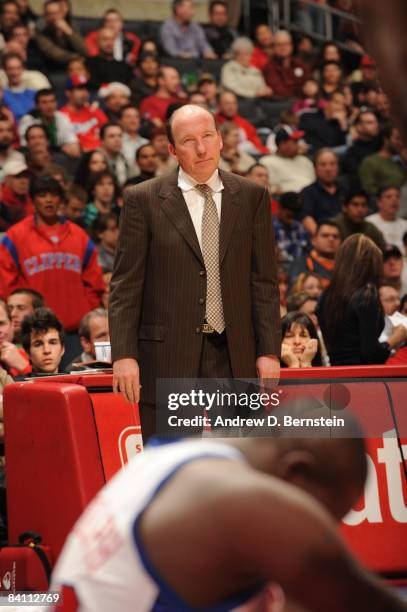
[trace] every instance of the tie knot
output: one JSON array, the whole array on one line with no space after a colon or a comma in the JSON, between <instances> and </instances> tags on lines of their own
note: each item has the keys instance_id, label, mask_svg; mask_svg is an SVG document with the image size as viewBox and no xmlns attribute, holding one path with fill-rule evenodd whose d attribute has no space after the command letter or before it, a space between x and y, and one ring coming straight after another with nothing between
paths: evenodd
<instances>
[{"instance_id":1,"label":"tie knot","mask_svg":"<svg viewBox=\"0 0 407 612\"><path fill-rule=\"evenodd\" d=\"M197 184L195 187L198 191L202 193L202 195L207 196L212 194L212 191L210 187L206 184Z\"/></svg>"}]
</instances>

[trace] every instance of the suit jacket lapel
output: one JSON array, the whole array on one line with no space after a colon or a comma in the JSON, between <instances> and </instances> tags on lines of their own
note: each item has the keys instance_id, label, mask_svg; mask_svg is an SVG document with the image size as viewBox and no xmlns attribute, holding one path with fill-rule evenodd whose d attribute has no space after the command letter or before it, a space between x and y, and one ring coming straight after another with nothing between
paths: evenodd
<instances>
[{"instance_id":1,"label":"suit jacket lapel","mask_svg":"<svg viewBox=\"0 0 407 612\"><path fill-rule=\"evenodd\" d=\"M177 184L178 174L178 170L169 176L163 185L160 195L163 199L162 204L162 209L169 219L186 241L202 265L204 267L203 257L192 220L182 193Z\"/></svg>"},{"instance_id":2,"label":"suit jacket lapel","mask_svg":"<svg viewBox=\"0 0 407 612\"><path fill-rule=\"evenodd\" d=\"M221 265L225 256L233 231L238 212L238 205L237 198L235 195L240 189L238 182L234 180L233 175L226 173L223 171L219 171L224 187L222 194L221 219L220 228L220 263Z\"/></svg>"}]
</instances>

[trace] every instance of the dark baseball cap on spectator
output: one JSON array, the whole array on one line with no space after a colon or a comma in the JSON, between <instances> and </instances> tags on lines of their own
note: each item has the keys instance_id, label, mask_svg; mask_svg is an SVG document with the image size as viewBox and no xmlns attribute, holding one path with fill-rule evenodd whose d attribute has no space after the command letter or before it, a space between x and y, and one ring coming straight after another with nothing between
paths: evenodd
<instances>
[{"instance_id":1,"label":"dark baseball cap on spectator","mask_svg":"<svg viewBox=\"0 0 407 612\"><path fill-rule=\"evenodd\" d=\"M376 67L376 63L375 59L370 56L366 54L362 57L360 64L361 67Z\"/></svg>"},{"instance_id":2,"label":"dark baseball cap on spectator","mask_svg":"<svg viewBox=\"0 0 407 612\"><path fill-rule=\"evenodd\" d=\"M275 142L277 146L281 142L289 140L293 140L297 141L304 136L305 132L300 130L295 130L288 126L277 129L275 137Z\"/></svg>"},{"instance_id":3,"label":"dark baseball cap on spectator","mask_svg":"<svg viewBox=\"0 0 407 612\"><path fill-rule=\"evenodd\" d=\"M200 86L205 83L216 83L216 78L210 73L202 73L199 78L198 81L198 86Z\"/></svg>"},{"instance_id":4,"label":"dark baseball cap on spectator","mask_svg":"<svg viewBox=\"0 0 407 612\"><path fill-rule=\"evenodd\" d=\"M402 254L399 248L395 245L387 245L384 251L383 256L383 261L387 261L388 259L393 257L394 258L400 259L402 258Z\"/></svg>"},{"instance_id":5,"label":"dark baseball cap on spectator","mask_svg":"<svg viewBox=\"0 0 407 612\"><path fill-rule=\"evenodd\" d=\"M86 88L88 85L88 80L85 75L79 75L75 74L66 80L65 87L65 89L70 90L74 89L75 88Z\"/></svg>"}]
</instances>

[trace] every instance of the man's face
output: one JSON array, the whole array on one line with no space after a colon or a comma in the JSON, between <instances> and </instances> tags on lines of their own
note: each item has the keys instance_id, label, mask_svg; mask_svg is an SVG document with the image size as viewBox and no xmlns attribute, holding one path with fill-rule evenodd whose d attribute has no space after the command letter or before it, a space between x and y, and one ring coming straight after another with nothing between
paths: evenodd
<instances>
[{"instance_id":1,"label":"man's face","mask_svg":"<svg viewBox=\"0 0 407 612\"><path fill-rule=\"evenodd\" d=\"M128 132L130 133L137 132L140 126L140 116L138 110L135 108L127 108L123 113L120 122L124 132Z\"/></svg>"},{"instance_id":2,"label":"man's face","mask_svg":"<svg viewBox=\"0 0 407 612\"><path fill-rule=\"evenodd\" d=\"M100 51L105 55L109 56L113 55L115 36L114 32L110 29L106 28L102 28L99 33L98 39L98 43Z\"/></svg>"},{"instance_id":3,"label":"man's face","mask_svg":"<svg viewBox=\"0 0 407 612\"><path fill-rule=\"evenodd\" d=\"M122 145L122 129L118 126L111 126L105 130L103 141L103 146L107 152L113 154L117 154L121 151Z\"/></svg>"},{"instance_id":4,"label":"man's face","mask_svg":"<svg viewBox=\"0 0 407 612\"><path fill-rule=\"evenodd\" d=\"M256 30L256 39L260 45L260 46L265 47L270 46L273 42L273 34L271 30L268 26L263 24L263 25L258 26Z\"/></svg>"},{"instance_id":5,"label":"man's face","mask_svg":"<svg viewBox=\"0 0 407 612\"><path fill-rule=\"evenodd\" d=\"M200 85L199 86L199 91L205 98L207 102L211 102L215 100L216 100L217 94L218 93L217 86L216 82L210 81L205 81Z\"/></svg>"},{"instance_id":6,"label":"man's face","mask_svg":"<svg viewBox=\"0 0 407 612\"><path fill-rule=\"evenodd\" d=\"M379 123L375 114L373 113L363 113L360 117L358 122L356 125L357 132L360 137L369 139L377 137L379 133Z\"/></svg>"},{"instance_id":7,"label":"man's face","mask_svg":"<svg viewBox=\"0 0 407 612\"><path fill-rule=\"evenodd\" d=\"M377 203L379 211L385 216L387 220L396 220L397 214L400 208L400 190L393 188L389 188L384 191L379 198Z\"/></svg>"},{"instance_id":8,"label":"man's face","mask_svg":"<svg viewBox=\"0 0 407 612\"><path fill-rule=\"evenodd\" d=\"M346 112L346 107L345 98L342 93L335 93L327 104L324 110L325 116L328 120L329 119L333 118L337 113L341 113Z\"/></svg>"},{"instance_id":9,"label":"man's face","mask_svg":"<svg viewBox=\"0 0 407 612\"><path fill-rule=\"evenodd\" d=\"M185 0L177 6L175 14L176 16L182 23L187 24L192 20L194 14L193 5L190 0Z\"/></svg>"},{"instance_id":10,"label":"man's face","mask_svg":"<svg viewBox=\"0 0 407 612\"><path fill-rule=\"evenodd\" d=\"M383 263L383 273L385 278L390 279L398 280L401 275L403 267L403 261L402 257L391 256L386 259Z\"/></svg>"},{"instance_id":11,"label":"man's face","mask_svg":"<svg viewBox=\"0 0 407 612\"><path fill-rule=\"evenodd\" d=\"M156 151L153 146L147 145L143 147L137 159L137 165L139 166L141 173L151 174L156 172L158 165L158 156Z\"/></svg>"},{"instance_id":12,"label":"man's face","mask_svg":"<svg viewBox=\"0 0 407 612\"><path fill-rule=\"evenodd\" d=\"M24 196L28 195L29 185L29 175L27 171L25 171L15 176L9 176L5 178L6 183L16 195L20 196Z\"/></svg>"},{"instance_id":13,"label":"man's face","mask_svg":"<svg viewBox=\"0 0 407 612\"><path fill-rule=\"evenodd\" d=\"M56 194L47 192L45 193L40 193L35 195L34 200L35 209L40 217L45 223L49 223L56 222L59 208L61 203L60 197Z\"/></svg>"},{"instance_id":14,"label":"man's face","mask_svg":"<svg viewBox=\"0 0 407 612\"><path fill-rule=\"evenodd\" d=\"M33 372L46 373L57 373L60 362L64 353L64 347L62 346L58 331L51 328L44 333L32 331L31 334L29 355L33 368Z\"/></svg>"},{"instance_id":15,"label":"man's face","mask_svg":"<svg viewBox=\"0 0 407 612\"><path fill-rule=\"evenodd\" d=\"M44 7L44 16L45 20L48 25L54 25L63 18L62 8L59 2L54 2L49 4Z\"/></svg>"},{"instance_id":16,"label":"man's face","mask_svg":"<svg viewBox=\"0 0 407 612\"><path fill-rule=\"evenodd\" d=\"M318 158L315 167L317 178L324 184L334 184L337 178L339 170L337 158L335 154L328 152L321 154Z\"/></svg>"},{"instance_id":17,"label":"man's face","mask_svg":"<svg viewBox=\"0 0 407 612\"><path fill-rule=\"evenodd\" d=\"M3 5L1 20L3 28L9 29L15 25L20 21L20 17L17 6L11 3L7 3Z\"/></svg>"},{"instance_id":18,"label":"man's face","mask_svg":"<svg viewBox=\"0 0 407 612\"><path fill-rule=\"evenodd\" d=\"M129 103L129 97L123 92L119 90L114 90L106 99L106 106L111 112L118 113L123 107Z\"/></svg>"},{"instance_id":19,"label":"man's face","mask_svg":"<svg viewBox=\"0 0 407 612\"><path fill-rule=\"evenodd\" d=\"M343 207L343 211L346 217L348 217L353 223L357 224L361 224L367 215L368 213L368 201L364 196L360 195L361 196L355 196Z\"/></svg>"},{"instance_id":20,"label":"man's face","mask_svg":"<svg viewBox=\"0 0 407 612\"><path fill-rule=\"evenodd\" d=\"M94 359L96 359L96 355L94 343L97 342L110 342L109 332L108 321L107 317L101 316L94 316L90 319L89 326L90 336L90 340L89 340L83 336L80 337L81 344L84 350L84 352L91 356Z\"/></svg>"},{"instance_id":21,"label":"man's face","mask_svg":"<svg viewBox=\"0 0 407 612\"><path fill-rule=\"evenodd\" d=\"M181 109L178 116L173 120L172 127L174 142L174 146L169 145L170 152L176 159L183 170L199 183L203 183L208 180L218 166L222 144L222 140L220 135L216 128L213 117L208 113L203 110L199 112L187 115Z\"/></svg>"},{"instance_id":22,"label":"man's face","mask_svg":"<svg viewBox=\"0 0 407 612\"><path fill-rule=\"evenodd\" d=\"M279 155L283 157L293 159L298 155L298 141L292 138L288 138L287 140L280 141L277 146Z\"/></svg>"},{"instance_id":23,"label":"man's face","mask_svg":"<svg viewBox=\"0 0 407 612\"><path fill-rule=\"evenodd\" d=\"M158 73L159 68L159 64L157 60L153 57L151 56L146 56L142 61L140 67L142 73L147 77L156 77Z\"/></svg>"},{"instance_id":24,"label":"man's face","mask_svg":"<svg viewBox=\"0 0 407 612\"><path fill-rule=\"evenodd\" d=\"M57 108L57 103L56 98L54 94L50 94L48 95L40 96L37 103L37 106L40 114L48 118L52 119Z\"/></svg>"},{"instance_id":25,"label":"man's face","mask_svg":"<svg viewBox=\"0 0 407 612\"><path fill-rule=\"evenodd\" d=\"M10 86L16 86L20 85L22 77L23 71L23 65L22 61L17 58L10 58L6 63L4 67L5 72L7 76Z\"/></svg>"},{"instance_id":26,"label":"man's face","mask_svg":"<svg viewBox=\"0 0 407 612\"><path fill-rule=\"evenodd\" d=\"M291 39L288 35L282 34L274 37L273 46L273 52L274 56L281 60L289 58L293 52L293 45Z\"/></svg>"},{"instance_id":27,"label":"man's face","mask_svg":"<svg viewBox=\"0 0 407 612\"><path fill-rule=\"evenodd\" d=\"M33 314L34 310L31 296L23 293L17 293L12 295L8 298L7 303L14 332L14 333L19 332L21 328L21 324L24 317Z\"/></svg>"},{"instance_id":28,"label":"man's face","mask_svg":"<svg viewBox=\"0 0 407 612\"><path fill-rule=\"evenodd\" d=\"M209 15L209 20L212 25L219 28L226 27L228 23L228 12L226 6L219 4L215 4L212 9Z\"/></svg>"},{"instance_id":29,"label":"man's face","mask_svg":"<svg viewBox=\"0 0 407 612\"><path fill-rule=\"evenodd\" d=\"M374 66L362 66L361 68L362 76L362 80L365 82L376 82L378 79L377 65L372 65Z\"/></svg>"},{"instance_id":30,"label":"man's face","mask_svg":"<svg viewBox=\"0 0 407 612\"><path fill-rule=\"evenodd\" d=\"M321 225L319 229L313 239L312 243L316 251L320 254L324 256L334 256L338 250L341 242L340 236L339 229L333 226L327 225Z\"/></svg>"},{"instance_id":31,"label":"man's face","mask_svg":"<svg viewBox=\"0 0 407 612\"><path fill-rule=\"evenodd\" d=\"M180 85L180 77L178 71L174 68L167 67L162 69L162 76L159 80L159 86L165 90L168 94L173 96L177 95Z\"/></svg>"},{"instance_id":32,"label":"man's face","mask_svg":"<svg viewBox=\"0 0 407 612\"><path fill-rule=\"evenodd\" d=\"M399 309L400 303L400 297L398 291L394 288L390 286L382 286L379 290L380 299L385 315L391 316Z\"/></svg>"},{"instance_id":33,"label":"man's face","mask_svg":"<svg viewBox=\"0 0 407 612\"><path fill-rule=\"evenodd\" d=\"M269 177L267 169L259 166L256 166L250 173L246 178L258 185L259 185L267 189L270 187L269 182Z\"/></svg>"},{"instance_id":34,"label":"man's face","mask_svg":"<svg viewBox=\"0 0 407 612\"><path fill-rule=\"evenodd\" d=\"M164 134L158 134L152 138L151 142L158 155L164 157L168 156L168 139L166 135Z\"/></svg>"},{"instance_id":35,"label":"man's face","mask_svg":"<svg viewBox=\"0 0 407 612\"><path fill-rule=\"evenodd\" d=\"M14 41L18 42L24 49L26 49L30 39L30 33L29 29L25 26L20 25L22 26L15 27L13 30L11 39Z\"/></svg>"},{"instance_id":36,"label":"man's face","mask_svg":"<svg viewBox=\"0 0 407 612\"><path fill-rule=\"evenodd\" d=\"M86 203L80 200L74 196L70 196L67 203L65 206L64 213L67 218L75 223L81 220L83 214L86 207Z\"/></svg>"},{"instance_id":37,"label":"man's face","mask_svg":"<svg viewBox=\"0 0 407 612\"><path fill-rule=\"evenodd\" d=\"M104 21L104 27L108 28L114 33L115 37L120 34L123 29L123 19L119 14L115 12L111 12L106 15Z\"/></svg>"},{"instance_id":38,"label":"man's face","mask_svg":"<svg viewBox=\"0 0 407 612\"><path fill-rule=\"evenodd\" d=\"M0 121L0 146L3 150L8 148L11 144L13 140L13 131L11 123L8 121Z\"/></svg>"},{"instance_id":39,"label":"man's face","mask_svg":"<svg viewBox=\"0 0 407 612\"><path fill-rule=\"evenodd\" d=\"M11 321L8 312L4 309L3 305L0 305L0 348L4 342L11 342L13 335L13 329Z\"/></svg>"},{"instance_id":40,"label":"man's face","mask_svg":"<svg viewBox=\"0 0 407 612\"><path fill-rule=\"evenodd\" d=\"M70 104L76 108L79 109L85 106L89 101L90 96L89 91L86 87L76 87L71 90L68 90L66 93Z\"/></svg>"},{"instance_id":41,"label":"man's face","mask_svg":"<svg viewBox=\"0 0 407 612\"><path fill-rule=\"evenodd\" d=\"M27 145L29 149L48 149L48 140L44 131L41 127L32 127L29 132L27 136Z\"/></svg>"},{"instance_id":42,"label":"man's face","mask_svg":"<svg viewBox=\"0 0 407 612\"><path fill-rule=\"evenodd\" d=\"M220 97L219 106L220 113L229 118L233 118L238 112L238 106L237 99L235 95L230 93L225 93Z\"/></svg>"}]
</instances>

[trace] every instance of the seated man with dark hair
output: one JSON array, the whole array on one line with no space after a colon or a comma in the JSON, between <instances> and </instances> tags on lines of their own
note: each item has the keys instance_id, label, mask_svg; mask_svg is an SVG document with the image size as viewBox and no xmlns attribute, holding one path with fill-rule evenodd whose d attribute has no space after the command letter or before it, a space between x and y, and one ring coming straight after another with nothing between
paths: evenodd
<instances>
[{"instance_id":1,"label":"seated man with dark hair","mask_svg":"<svg viewBox=\"0 0 407 612\"><path fill-rule=\"evenodd\" d=\"M53 374L58 373L60 364L65 351L64 344L64 333L63 326L51 310L44 308L38 308L34 313L23 320L21 328L21 332L23 347L29 356L32 365L33 375L38 374Z\"/></svg>"},{"instance_id":2,"label":"seated man with dark hair","mask_svg":"<svg viewBox=\"0 0 407 612\"><path fill-rule=\"evenodd\" d=\"M367 194L361 190L356 190L348 194L342 206L342 212L331 219L338 225L341 235L342 242L352 234L361 233L367 236L376 243L379 248L384 251L386 244L382 233L375 225L366 220L368 213L368 205L369 199Z\"/></svg>"},{"instance_id":3,"label":"seated man with dark hair","mask_svg":"<svg viewBox=\"0 0 407 612\"><path fill-rule=\"evenodd\" d=\"M11 292L7 300L7 306L14 331L13 340L17 343L21 342L21 325L24 318L29 315L32 315L37 308L44 307L44 299L42 295L34 289L28 288L17 288Z\"/></svg>"},{"instance_id":4,"label":"seated man with dark hair","mask_svg":"<svg viewBox=\"0 0 407 612\"><path fill-rule=\"evenodd\" d=\"M335 261L335 256L339 248L341 241L340 232L337 224L332 222L324 222L319 225L312 240L312 244L313 248L310 252L295 260L290 271L291 280L294 281L297 276L303 272L314 272L321 276L321 280L324 287L328 286L334 269Z\"/></svg>"},{"instance_id":5,"label":"seated man with dark hair","mask_svg":"<svg viewBox=\"0 0 407 612\"><path fill-rule=\"evenodd\" d=\"M277 215L273 217L273 222L277 245L280 249L283 263L290 264L303 255L308 249L309 241L309 237L303 226L298 220L301 209L301 202L299 194L294 192L288 192L280 196Z\"/></svg>"}]
</instances>

